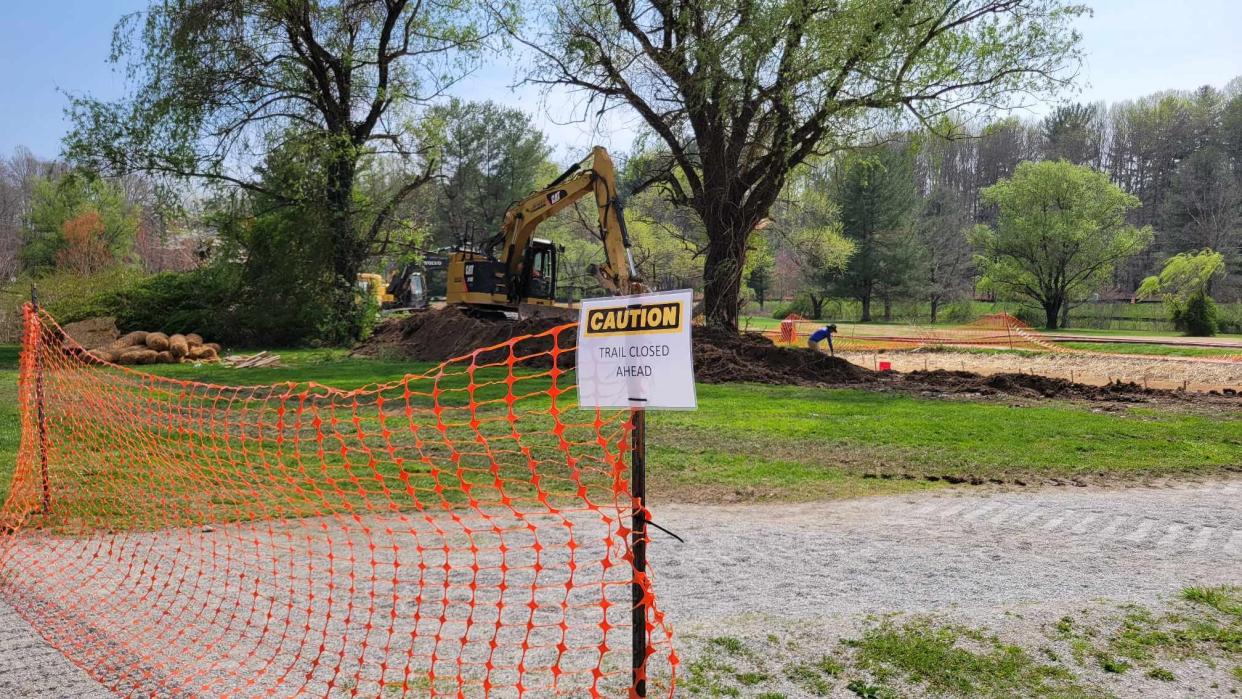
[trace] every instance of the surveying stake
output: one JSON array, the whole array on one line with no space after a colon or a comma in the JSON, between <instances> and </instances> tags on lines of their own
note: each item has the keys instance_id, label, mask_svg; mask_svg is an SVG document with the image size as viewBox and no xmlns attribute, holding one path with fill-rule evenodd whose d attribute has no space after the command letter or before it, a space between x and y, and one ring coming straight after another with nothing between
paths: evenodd
<instances>
[{"instance_id":1,"label":"surveying stake","mask_svg":"<svg viewBox=\"0 0 1242 699\"><path fill-rule=\"evenodd\" d=\"M47 443L47 428L44 403L43 372L43 363L41 346L42 336L42 324L39 312L39 305L36 285L31 285L31 338L30 347L33 354L35 377L35 398L38 435L38 446L42 492L41 514L47 515L51 513L51 493L48 466Z\"/></svg>"}]
</instances>

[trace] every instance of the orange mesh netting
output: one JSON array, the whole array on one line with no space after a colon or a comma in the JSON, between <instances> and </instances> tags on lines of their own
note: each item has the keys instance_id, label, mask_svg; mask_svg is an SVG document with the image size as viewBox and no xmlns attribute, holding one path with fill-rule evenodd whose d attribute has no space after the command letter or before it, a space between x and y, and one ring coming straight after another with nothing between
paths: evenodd
<instances>
[{"instance_id":1,"label":"orange mesh netting","mask_svg":"<svg viewBox=\"0 0 1242 699\"><path fill-rule=\"evenodd\" d=\"M857 325L848 326L833 336L835 351L876 352L925 349L931 347L1004 349L1092 356L1114 357L1114 354L1064 346L1046 337L1012 315L1002 312L983 316L969 323L956 326L878 326L865 328ZM763 333L776 344L801 344L807 336L825 325L825 321L807 320L792 313L781 324L780 328ZM1206 356L1175 356L1128 353L1129 358L1158 360L1164 362L1216 363L1232 364L1242 361L1242 355ZM1142 340L1112 338L1113 342L1133 344Z\"/></svg>"},{"instance_id":2,"label":"orange mesh netting","mask_svg":"<svg viewBox=\"0 0 1242 699\"><path fill-rule=\"evenodd\" d=\"M168 379L98 362L73 343L48 316L28 308L20 368L21 448L0 527L0 595L52 645L112 691L133 696L286 696L623 697L634 692L631 677L631 586L636 582L645 603L649 685L670 696L677 663L669 626L655 605L649 576L635 573L631 552L629 464L633 426L629 411L580 411L575 402L573 324L498 345L391 383L346 391L312 383L235 387Z\"/></svg>"},{"instance_id":3,"label":"orange mesh netting","mask_svg":"<svg viewBox=\"0 0 1242 699\"><path fill-rule=\"evenodd\" d=\"M1070 351L1042 338L1023 322L1005 312L982 316L971 323L950 327L910 327L900 334L893 333L891 328L864 329L857 327L849 327L834 336L834 347L840 351L874 351L916 349L933 346L983 347L1048 351ZM781 325L792 324L795 329L793 334L794 340L808 335L824 325L824 321L811 321L791 315ZM790 343L785 337L790 334L785 326L779 331L768 333L768 337L778 342Z\"/></svg>"}]
</instances>

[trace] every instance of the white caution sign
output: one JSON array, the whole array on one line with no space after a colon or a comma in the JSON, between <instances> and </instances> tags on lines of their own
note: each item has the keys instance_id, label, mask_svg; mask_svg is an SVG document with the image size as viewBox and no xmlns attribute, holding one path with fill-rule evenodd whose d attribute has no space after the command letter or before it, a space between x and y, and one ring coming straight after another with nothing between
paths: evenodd
<instances>
[{"instance_id":1,"label":"white caution sign","mask_svg":"<svg viewBox=\"0 0 1242 699\"><path fill-rule=\"evenodd\" d=\"M697 407L691 348L692 290L683 290L628 296L583 299L578 330L577 365L579 405L583 408L612 408L693 409Z\"/></svg>"}]
</instances>

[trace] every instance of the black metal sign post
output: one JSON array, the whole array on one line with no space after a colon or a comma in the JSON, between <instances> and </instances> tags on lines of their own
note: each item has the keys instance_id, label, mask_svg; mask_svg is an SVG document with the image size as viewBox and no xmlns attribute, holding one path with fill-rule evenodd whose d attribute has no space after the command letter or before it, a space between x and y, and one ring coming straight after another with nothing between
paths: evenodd
<instances>
[{"instance_id":1,"label":"black metal sign post","mask_svg":"<svg viewBox=\"0 0 1242 699\"><path fill-rule=\"evenodd\" d=\"M44 404L42 341L42 323L39 314L39 306L36 286L31 286L31 301L33 314L34 334L30 349L34 356L35 382L35 400L39 446L40 470L42 490L42 514L51 514L51 496L47 450L47 429Z\"/></svg>"},{"instance_id":2,"label":"black metal sign post","mask_svg":"<svg viewBox=\"0 0 1242 699\"><path fill-rule=\"evenodd\" d=\"M631 484L633 504L632 527L632 548L634 577L632 585L632 641L633 663L632 684L634 697L646 698L647 623L648 613L644 584L646 580L647 560L646 481L646 441L645 410L632 408L633 440Z\"/></svg>"}]
</instances>

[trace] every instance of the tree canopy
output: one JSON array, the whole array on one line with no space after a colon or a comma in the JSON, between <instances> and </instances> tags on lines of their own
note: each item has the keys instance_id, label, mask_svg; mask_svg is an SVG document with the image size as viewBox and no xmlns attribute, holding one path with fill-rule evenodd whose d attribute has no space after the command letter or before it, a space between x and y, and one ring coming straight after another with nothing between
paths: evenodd
<instances>
[{"instance_id":1,"label":"tree canopy","mask_svg":"<svg viewBox=\"0 0 1242 699\"><path fill-rule=\"evenodd\" d=\"M304 0L157 0L145 12L127 16L116 28L112 59L125 64L131 91L126 98L111 103L87 97L74 98L69 111L75 127L66 140L67 155L77 163L106 174L144 172L230 184L284 203L322 202L331 240L332 282L338 292L351 288L362 261L385 242L385 227L410 193L431 179L434 165L415 138L418 112L465 74L488 34L486 15L467 0L427 3L404 0L357 0L345 3ZM322 163L322 188L277 188L256 169L270 152L299 152ZM401 175L383 178L386 191L358 196L360 173L368 167ZM352 300L340 292L340 313L351 313Z\"/></svg>"},{"instance_id":2,"label":"tree canopy","mask_svg":"<svg viewBox=\"0 0 1242 699\"><path fill-rule=\"evenodd\" d=\"M132 262L134 242L138 227L138 212L118 185L106 180L75 175L69 175L58 178L40 178L34 181L29 212L22 250L22 262L27 269L37 272L46 272L55 269L81 274L92 274L113 265Z\"/></svg>"},{"instance_id":3,"label":"tree canopy","mask_svg":"<svg viewBox=\"0 0 1242 699\"><path fill-rule=\"evenodd\" d=\"M430 147L439 177L437 186L426 191L428 197L423 200L433 239L441 245L458 244L469 228L479 240L495 234L509 205L546 183L550 150L545 137L526 112L491 102L469 102L453 99L429 110L422 129L426 135L423 140Z\"/></svg>"},{"instance_id":4,"label":"tree canopy","mask_svg":"<svg viewBox=\"0 0 1242 699\"><path fill-rule=\"evenodd\" d=\"M839 209L843 234L855 244L855 252L834 286L840 294L857 299L862 307L860 321L872 321L871 306L874 297L879 296L886 302L886 314L893 293L912 281L916 250L912 224L919 202L913 181L910 155L903 146L889 145L861 152L844 160L835 177L834 199Z\"/></svg>"},{"instance_id":5,"label":"tree canopy","mask_svg":"<svg viewBox=\"0 0 1242 699\"><path fill-rule=\"evenodd\" d=\"M1126 220L1126 213L1138 206L1138 200L1111 183L1105 174L1064 161L1022 162L1011 178L1003 179L982 191L985 201L999 209L995 227L979 226L973 236L985 284L1003 295L1032 301L1044 310L1047 328L1057 328L1064 305L1095 290L1120 262L1141 252L1154 238L1151 229L1132 226Z\"/></svg>"},{"instance_id":6,"label":"tree canopy","mask_svg":"<svg viewBox=\"0 0 1242 699\"><path fill-rule=\"evenodd\" d=\"M661 184L668 198L697 212L710 242L704 262L706 312L709 324L736 328L739 292L749 238L775 202L792 170L810 158L856 142L865 129L910 118L929 123L957 109L1011 104L1021 96L1047 93L1064 85L1078 64L1078 36L1071 23L1086 9L1060 0L855 0L822 3L790 0L767 3L731 0L687 3L561 0L544 35L525 39L542 57L530 80L583 90L595 109L623 106L637 114L659 141L666 155L647 179Z\"/></svg>"}]
</instances>

